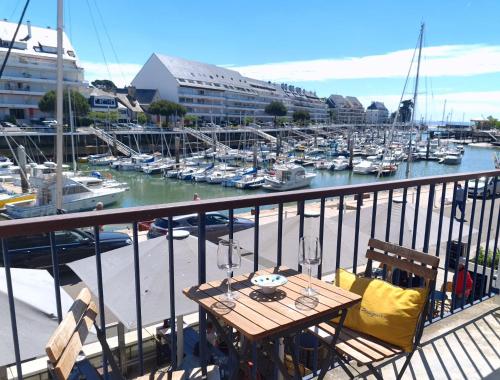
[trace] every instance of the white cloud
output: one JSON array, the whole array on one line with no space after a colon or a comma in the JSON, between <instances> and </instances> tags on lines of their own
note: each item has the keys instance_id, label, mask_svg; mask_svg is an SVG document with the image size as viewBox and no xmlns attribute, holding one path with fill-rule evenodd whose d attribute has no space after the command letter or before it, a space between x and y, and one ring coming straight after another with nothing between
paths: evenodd
<instances>
[{"instance_id":1,"label":"white cloud","mask_svg":"<svg viewBox=\"0 0 500 380\"><path fill-rule=\"evenodd\" d=\"M358 79L406 77L414 49L406 49L377 55L358 57L351 57L270 63L246 66L232 67L232 69L239 71L244 75L258 79L282 82L319 81L337 79ZM486 45L474 44L472 45L447 45L424 48L421 69L421 75L432 77L455 76L468 76L500 72L500 45Z\"/></svg>"},{"instance_id":2,"label":"white cloud","mask_svg":"<svg viewBox=\"0 0 500 380\"><path fill-rule=\"evenodd\" d=\"M428 97L424 95L419 96L417 103L417 114L429 121L441 121L443 114L444 103L446 99L446 111L445 119L449 118L455 121L467 120L485 117L489 115L500 116L500 91L478 91L476 92L463 92L445 93ZM371 101L376 100L384 102L388 109L392 111L396 109L401 95L383 95L381 96L358 96L359 99L365 107L369 105Z\"/></svg>"},{"instance_id":3,"label":"white cloud","mask_svg":"<svg viewBox=\"0 0 500 380\"><path fill-rule=\"evenodd\" d=\"M80 61L81 66L84 68L85 80L90 82L96 79L111 79L119 88L130 84L132 80L142 67L140 64L126 63L122 64L110 63L109 64L86 61Z\"/></svg>"}]
</instances>

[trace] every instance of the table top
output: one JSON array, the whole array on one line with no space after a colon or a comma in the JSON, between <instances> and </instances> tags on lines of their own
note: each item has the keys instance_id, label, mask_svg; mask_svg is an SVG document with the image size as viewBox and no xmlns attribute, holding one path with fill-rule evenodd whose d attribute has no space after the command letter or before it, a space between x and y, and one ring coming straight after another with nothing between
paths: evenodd
<instances>
[{"instance_id":1,"label":"table top","mask_svg":"<svg viewBox=\"0 0 500 380\"><path fill-rule=\"evenodd\" d=\"M291 330L314 324L322 318L332 317L341 310L348 308L361 300L361 296L345 290L315 278L312 279L312 287L319 292L314 298L303 296L302 291L308 284L308 276L283 266L265 269L253 273L237 276L232 279L232 290L238 293L238 299L229 306L221 302L227 289L227 280L219 280L184 289L183 292L187 297L196 302L211 314L238 330L250 340L258 340ZM288 282L277 289L275 293L266 294L257 286L249 282L254 275L276 273L287 277Z\"/></svg>"}]
</instances>

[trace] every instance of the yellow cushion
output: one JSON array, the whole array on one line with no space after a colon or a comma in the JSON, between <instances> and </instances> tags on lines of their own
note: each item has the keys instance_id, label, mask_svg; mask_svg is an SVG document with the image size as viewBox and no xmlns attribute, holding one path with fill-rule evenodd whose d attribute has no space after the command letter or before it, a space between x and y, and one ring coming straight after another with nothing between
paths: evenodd
<instances>
[{"instance_id":1,"label":"yellow cushion","mask_svg":"<svg viewBox=\"0 0 500 380\"><path fill-rule=\"evenodd\" d=\"M337 286L362 296L361 302L349 309L344 325L349 328L369 335L402 348L407 352L412 350L414 336L419 315L423 309L427 294L427 290L414 288L410 289L404 289L379 279L372 279L359 277L340 268L336 274L335 282Z\"/></svg>"}]
</instances>

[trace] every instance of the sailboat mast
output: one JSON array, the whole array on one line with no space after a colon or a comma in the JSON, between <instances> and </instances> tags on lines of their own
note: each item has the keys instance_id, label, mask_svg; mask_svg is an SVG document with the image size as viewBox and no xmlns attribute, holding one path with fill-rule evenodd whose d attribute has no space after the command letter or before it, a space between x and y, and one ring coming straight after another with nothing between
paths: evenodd
<instances>
[{"instance_id":1,"label":"sailboat mast","mask_svg":"<svg viewBox=\"0 0 500 380\"><path fill-rule=\"evenodd\" d=\"M63 156L63 0L58 0L57 3L57 76L56 99L56 112L57 126L56 149L57 162L56 179L56 205L57 209L62 209L63 199L62 200L63 194L62 190L63 184L62 172Z\"/></svg>"},{"instance_id":2,"label":"sailboat mast","mask_svg":"<svg viewBox=\"0 0 500 380\"><path fill-rule=\"evenodd\" d=\"M410 129L409 151L408 156L406 170L406 176L408 179L410 172L410 164L412 160L412 131L414 127L415 121L415 117L418 92L419 76L420 72L421 56L423 40L424 28L426 24L422 23L421 26L419 38L419 48L417 64L417 69L415 83L413 101L413 110L411 118Z\"/></svg>"}]
</instances>

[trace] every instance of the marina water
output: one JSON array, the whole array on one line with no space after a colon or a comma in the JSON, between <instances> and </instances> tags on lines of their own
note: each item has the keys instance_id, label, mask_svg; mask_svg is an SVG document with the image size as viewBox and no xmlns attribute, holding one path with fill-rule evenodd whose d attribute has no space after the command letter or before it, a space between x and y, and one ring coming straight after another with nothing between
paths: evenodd
<instances>
[{"instance_id":1,"label":"marina water","mask_svg":"<svg viewBox=\"0 0 500 380\"><path fill-rule=\"evenodd\" d=\"M149 176L141 172L122 172L100 167L90 168L82 166L83 170L97 170L103 173L109 170L117 181L128 183L130 190L126 192L122 200L114 205L113 208L167 203L192 200L195 192L203 199L217 198L233 196L240 196L267 192L263 189L251 190L244 190L203 183L198 183L176 179L165 179L160 176ZM420 177L451 174L459 172L469 172L494 169L493 155L496 149L472 146L465 146L465 153L460 165L448 165L440 164L436 161L416 161L411 163L410 178ZM366 175L354 174L350 171L315 170L316 176L312 183L311 188L327 187L401 179L405 179L405 170L406 162L402 162L394 176L378 178L374 175ZM312 167L306 170L314 170Z\"/></svg>"}]
</instances>

